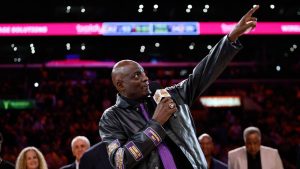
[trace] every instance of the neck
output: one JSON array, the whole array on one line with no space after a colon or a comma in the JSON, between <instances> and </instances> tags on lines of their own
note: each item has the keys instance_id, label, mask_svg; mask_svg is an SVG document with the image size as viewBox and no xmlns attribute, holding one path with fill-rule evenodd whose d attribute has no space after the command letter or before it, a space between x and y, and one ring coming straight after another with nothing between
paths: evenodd
<instances>
[{"instance_id":1,"label":"neck","mask_svg":"<svg viewBox=\"0 0 300 169\"><path fill-rule=\"evenodd\" d=\"M210 169L211 164L212 160L212 156L205 156L207 163L209 169Z\"/></svg>"}]
</instances>

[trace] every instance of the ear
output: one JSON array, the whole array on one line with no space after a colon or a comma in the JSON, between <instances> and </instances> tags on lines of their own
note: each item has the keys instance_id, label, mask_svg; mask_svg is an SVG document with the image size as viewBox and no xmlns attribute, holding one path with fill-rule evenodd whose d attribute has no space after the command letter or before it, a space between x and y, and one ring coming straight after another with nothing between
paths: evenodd
<instances>
[{"instance_id":1,"label":"ear","mask_svg":"<svg viewBox=\"0 0 300 169\"><path fill-rule=\"evenodd\" d=\"M124 88L123 81L121 80L117 80L116 85L117 90L120 92L124 91L125 87Z\"/></svg>"},{"instance_id":2,"label":"ear","mask_svg":"<svg viewBox=\"0 0 300 169\"><path fill-rule=\"evenodd\" d=\"M75 151L73 147L72 149L72 153L75 158L76 156Z\"/></svg>"}]
</instances>

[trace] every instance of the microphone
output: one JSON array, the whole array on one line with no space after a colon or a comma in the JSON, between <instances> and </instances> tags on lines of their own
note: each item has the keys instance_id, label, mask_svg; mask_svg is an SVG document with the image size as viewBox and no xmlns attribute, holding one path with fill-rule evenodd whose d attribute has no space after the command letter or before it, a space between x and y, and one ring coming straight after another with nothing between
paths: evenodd
<instances>
[{"instance_id":1,"label":"microphone","mask_svg":"<svg viewBox=\"0 0 300 169\"><path fill-rule=\"evenodd\" d=\"M171 96L166 89L160 89L156 90L156 91L153 97L154 100L158 105L162 99L165 98L170 98Z\"/></svg>"},{"instance_id":2,"label":"microphone","mask_svg":"<svg viewBox=\"0 0 300 169\"><path fill-rule=\"evenodd\" d=\"M155 104L159 104L162 99L165 98L171 98L171 96L167 90L166 89L162 89L162 87L158 82L154 81L152 82L151 82L149 86L151 94L153 98L153 100L157 103ZM173 117L175 118L177 117L175 113L173 113ZM173 100L176 105L177 105L174 99Z\"/></svg>"}]
</instances>

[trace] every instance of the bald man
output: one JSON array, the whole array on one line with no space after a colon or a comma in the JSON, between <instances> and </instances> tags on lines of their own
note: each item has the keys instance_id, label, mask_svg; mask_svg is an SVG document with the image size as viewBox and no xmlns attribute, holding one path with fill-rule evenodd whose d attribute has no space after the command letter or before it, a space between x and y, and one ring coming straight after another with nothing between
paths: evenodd
<instances>
[{"instance_id":1,"label":"bald man","mask_svg":"<svg viewBox=\"0 0 300 169\"><path fill-rule=\"evenodd\" d=\"M151 94L149 90L149 80L142 66L137 62L130 60L122 60L115 64L112 70L112 81L118 92L115 105L105 110L99 122L102 141L106 143L110 162L115 168L138 169L207 169L206 161L197 139L194 125L191 114L190 107L198 97L221 73L232 59L242 47L237 38L256 25L256 19L251 15L259 8L257 6L246 13L231 32L220 40L205 58L200 61L188 78L173 86L164 89L172 96L163 98L157 105L149 95Z\"/></svg>"},{"instance_id":2,"label":"bald man","mask_svg":"<svg viewBox=\"0 0 300 169\"><path fill-rule=\"evenodd\" d=\"M214 148L214 144L212 139L211 136L205 133L198 137L198 140L200 144L206 159L208 165L208 169L227 169L227 165L224 163L220 161L213 157Z\"/></svg>"}]
</instances>

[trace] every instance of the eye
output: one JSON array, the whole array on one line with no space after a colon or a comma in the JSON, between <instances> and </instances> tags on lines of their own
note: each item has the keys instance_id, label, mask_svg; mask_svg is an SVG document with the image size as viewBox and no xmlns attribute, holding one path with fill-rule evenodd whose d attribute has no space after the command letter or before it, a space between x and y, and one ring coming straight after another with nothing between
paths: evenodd
<instances>
[{"instance_id":1,"label":"eye","mask_svg":"<svg viewBox=\"0 0 300 169\"><path fill-rule=\"evenodd\" d=\"M141 73L139 72L138 72L134 74L134 77L135 79L139 79Z\"/></svg>"}]
</instances>

